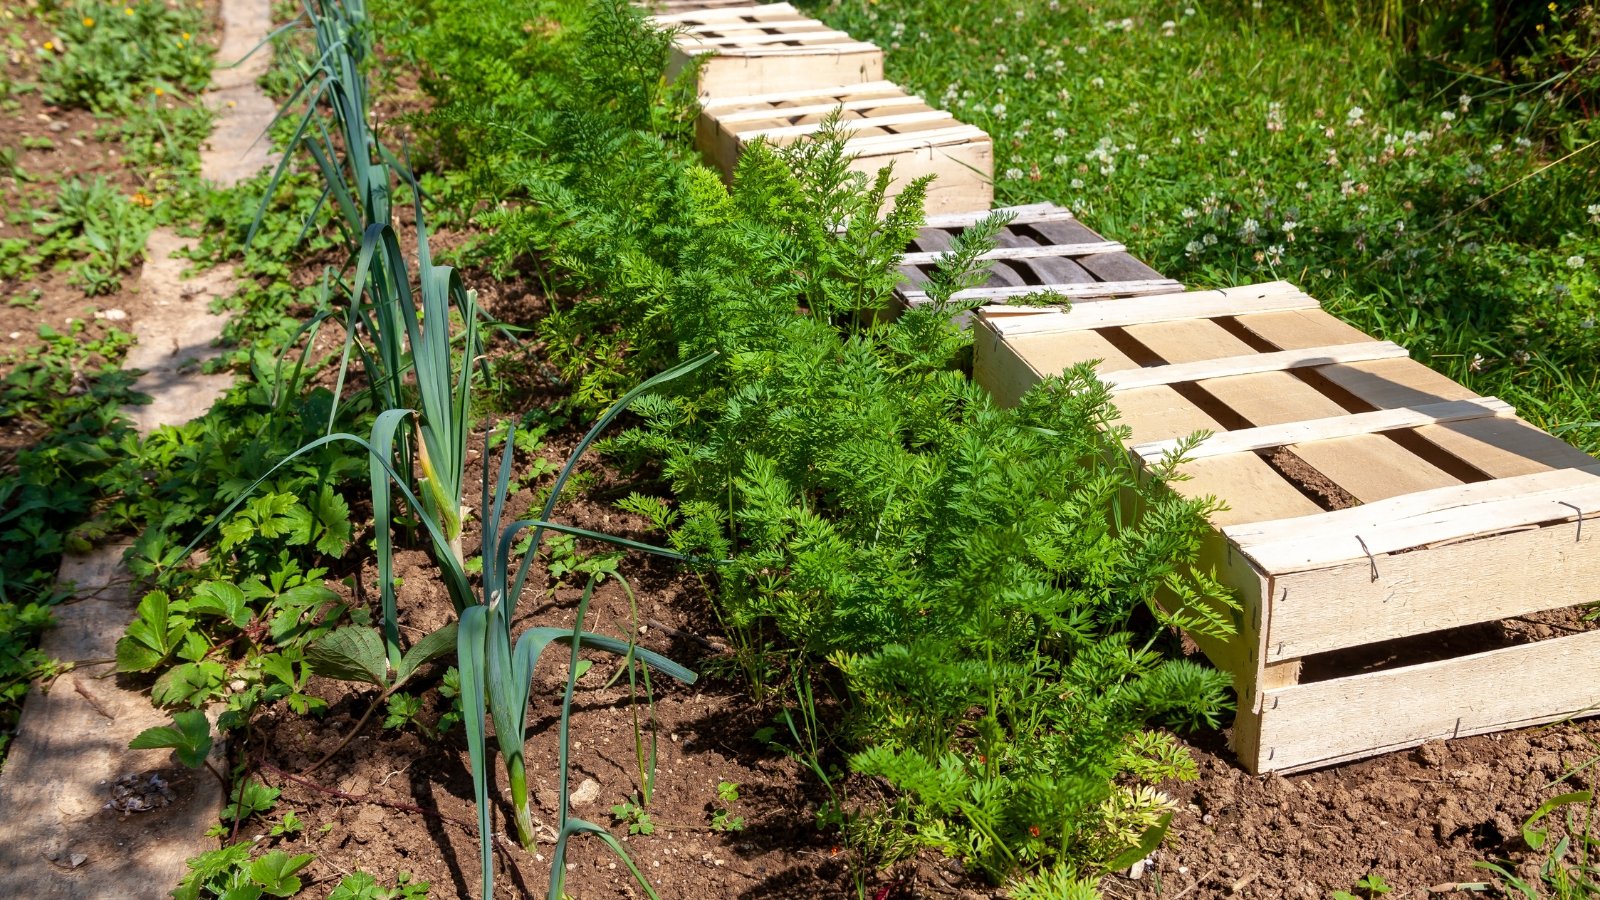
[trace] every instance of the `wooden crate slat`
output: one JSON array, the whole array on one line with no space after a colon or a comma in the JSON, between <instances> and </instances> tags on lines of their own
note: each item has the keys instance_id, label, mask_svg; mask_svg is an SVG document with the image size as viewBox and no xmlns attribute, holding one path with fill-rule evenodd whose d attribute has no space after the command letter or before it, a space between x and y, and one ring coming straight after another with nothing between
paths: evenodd
<instances>
[{"instance_id":1,"label":"wooden crate slat","mask_svg":"<svg viewBox=\"0 0 1600 900\"><path fill-rule=\"evenodd\" d=\"M1274 282L1245 288L1165 294L1126 300L1108 300L1076 306L1066 311L1043 311L1034 315L998 317L990 319L990 325L1008 338L1086 330L1124 327L1168 321L1235 316L1255 311L1317 308L1318 301L1288 283Z\"/></svg>"},{"instance_id":2,"label":"wooden crate slat","mask_svg":"<svg viewBox=\"0 0 1600 900\"><path fill-rule=\"evenodd\" d=\"M789 30L776 34L761 30L746 34L735 32L726 33L685 35L684 44L715 51L747 49L751 48L765 50L761 45L833 45L863 43L854 40L848 33L834 30L811 29L806 19L774 24L792 26Z\"/></svg>"},{"instance_id":3,"label":"wooden crate slat","mask_svg":"<svg viewBox=\"0 0 1600 900\"><path fill-rule=\"evenodd\" d=\"M860 97L863 103L903 98L920 99L906 94L900 86L892 82L880 81L838 86L832 90L813 88L749 95L718 96L704 99L700 104L702 111L718 111L719 121L738 121L747 115L758 117L792 111L798 108L780 106L785 102L826 97L835 101L828 109L847 102L845 98Z\"/></svg>"},{"instance_id":4,"label":"wooden crate slat","mask_svg":"<svg viewBox=\"0 0 1600 900\"><path fill-rule=\"evenodd\" d=\"M1181 285L1169 280L1128 282L1097 282L1085 284L1041 285L1027 285L1015 287L985 288L974 288L955 292L951 297L956 300L999 300L1019 297L1042 292L1058 294L1069 300L1146 293L1166 293ZM909 303L927 302L927 292L919 290L907 290L902 292Z\"/></svg>"},{"instance_id":5,"label":"wooden crate slat","mask_svg":"<svg viewBox=\"0 0 1600 900\"><path fill-rule=\"evenodd\" d=\"M792 107L772 106L761 106L757 108L735 105L742 111L716 114L716 121L722 125L773 120L779 120L812 115L825 115L837 109L845 111L856 111L901 106L925 105L925 101L920 97L912 95L839 100L829 103L818 103ZM758 130L753 132L741 132L741 134L771 134L771 130Z\"/></svg>"},{"instance_id":6,"label":"wooden crate slat","mask_svg":"<svg viewBox=\"0 0 1600 900\"><path fill-rule=\"evenodd\" d=\"M1514 413L1514 409L1503 401L1490 397L1399 409L1385 410L1262 426L1213 434L1185 454L1188 460L1231 453L1285 446L1296 443L1367 434L1432 424L1459 422ZM1138 444L1133 450L1146 460L1154 462L1177 449L1180 442L1175 439Z\"/></svg>"},{"instance_id":7,"label":"wooden crate slat","mask_svg":"<svg viewBox=\"0 0 1600 900\"><path fill-rule=\"evenodd\" d=\"M1361 344L1335 345L1308 349L1244 355L1186 363L1147 367L1132 371L1106 373L1102 380L1115 392L1137 387L1198 381L1205 379L1327 365L1333 363L1388 358L1408 355L1404 347L1387 341L1372 341Z\"/></svg>"},{"instance_id":8,"label":"wooden crate slat","mask_svg":"<svg viewBox=\"0 0 1600 900\"><path fill-rule=\"evenodd\" d=\"M978 258L984 260L1028 260L1046 257L1064 256L1068 257L1107 253L1125 252L1127 248L1114 240L1093 243L1045 245L1010 247L999 247L981 254ZM935 263L948 251L908 252L902 260L902 264L913 265Z\"/></svg>"},{"instance_id":9,"label":"wooden crate slat","mask_svg":"<svg viewBox=\"0 0 1600 900\"><path fill-rule=\"evenodd\" d=\"M650 17L653 22L664 24L699 23L709 23L775 16L798 15L798 10L789 3L768 4L716 7L662 14Z\"/></svg>"},{"instance_id":10,"label":"wooden crate slat","mask_svg":"<svg viewBox=\"0 0 1600 900\"><path fill-rule=\"evenodd\" d=\"M926 110L876 117L867 117L838 120L837 127L844 132L911 124L954 121L954 116L945 110ZM769 139L800 137L818 133L822 130L823 122L818 122L745 130L739 132L740 140L748 140L759 137ZM968 125L966 134L984 134L981 130Z\"/></svg>"},{"instance_id":11,"label":"wooden crate slat","mask_svg":"<svg viewBox=\"0 0 1600 900\"><path fill-rule=\"evenodd\" d=\"M1266 766L1280 771L1304 768L1416 745L1428 740L1450 738L1552 721L1595 711L1598 693L1593 678L1573 676L1600 668L1600 632L1590 632L1434 662L1267 691L1259 697L1260 754Z\"/></svg>"},{"instance_id":12,"label":"wooden crate slat","mask_svg":"<svg viewBox=\"0 0 1600 900\"><path fill-rule=\"evenodd\" d=\"M1430 490L1309 517L1230 526L1224 533L1267 572L1279 574L1367 559L1367 555L1408 550L1440 541L1465 539L1528 526L1575 520L1589 510L1600 511L1600 463Z\"/></svg>"},{"instance_id":13,"label":"wooden crate slat","mask_svg":"<svg viewBox=\"0 0 1600 900\"><path fill-rule=\"evenodd\" d=\"M1600 579L1600 550L1592 541L1600 536L1595 522L1586 522L1581 533L1575 521L1431 547L1426 550L1379 555L1335 566L1273 576L1265 659L1268 663L1571 606L1575 599L1571 591L1549 589L1547 582L1559 579L1563 584L1592 584ZM1374 564L1380 577L1371 578Z\"/></svg>"},{"instance_id":14,"label":"wooden crate slat","mask_svg":"<svg viewBox=\"0 0 1600 900\"><path fill-rule=\"evenodd\" d=\"M924 220L924 229L941 228L962 228L971 226L995 213L1011 213L1016 217L1011 224L1025 224L1043 221L1063 221L1076 219L1070 211L1050 203L1038 203L971 212L958 212L927 216Z\"/></svg>"}]
</instances>

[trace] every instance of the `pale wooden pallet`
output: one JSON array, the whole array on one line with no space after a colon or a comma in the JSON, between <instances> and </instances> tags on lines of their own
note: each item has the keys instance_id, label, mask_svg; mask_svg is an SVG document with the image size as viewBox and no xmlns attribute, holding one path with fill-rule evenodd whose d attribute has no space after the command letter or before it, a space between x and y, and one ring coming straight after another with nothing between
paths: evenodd
<instances>
[{"instance_id":1,"label":"pale wooden pallet","mask_svg":"<svg viewBox=\"0 0 1600 900\"><path fill-rule=\"evenodd\" d=\"M763 94L880 81L883 77L883 51L873 44L857 40L803 14L787 3L725 7L652 15L653 24L676 31L666 77L674 79L698 58L705 57L696 89L701 98Z\"/></svg>"},{"instance_id":2,"label":"pale wooden pallet","mask_svg":"<svg viewBox=\"0 0 1600 900\"><path fill-rule=\"evenodd\" d=\"M1015 402L1034 382L1092 360L1131 432L1129 452L1148 465L1198 429L1214 433L1190 452L1172 488L1188 496L1214 495L1229 506L1212 517L1205 558L1245 606L1236 639L1198 641L1212 662L1232 675L1241 700L1233 741L1242 763L1253 771L1294 771L1426 742L1592 713L1600 703L1600 682L1573 674L1600 668L1600 633L1591 632L1428 659L1413 654L1470 626L1554 611L1598 599L1600 515L1584 529L1582 518L1600 511L1600 462L1518 418L1506 403L1473 392L1333 317L1295 286L1280 282L1233 289L1102 301L1032 315L981 314L976 334L975 378L1004 403ZM1363 671L1348 660L1385 653L1395 660ZM1308 660L1317 675L1301 683Z\"/></svg>"},{"instance_id":3,"label":"pale wooden pallet","mask_svg":"<svg viewBox=\"0 0 1600 900\"><path fill-rule=\"evenodd\" d=\"M993 157L991 140L981 129L958 122L950 113L936 109L889 81L734 97L715 97L704 101L696 129L700 150L729 178L745 148L758 139L781 146L817 135L825 119L837 110L840 128L849 135L843 151L852 157L850 168L873 177L882 167L893 166L894 179L891 196L915 178L932 174L924 208L931 214L987 207L992 203Z\"/></svg>"},{"instance_id":4,"label":"pale wooden pallet","mask_svg":"<svg viewBox=\"0 0 1600 900\"><path fill-rule=\"evenodd\" d=\"M1184 289L1180 283L1164 277L1129 254L1122 244L1107 240L1077 220L1070 210L1047 203L993 210L1013 216L1011 222L996 235L996 247L982 256L991 262L990 278L983 286L958 292L953 299L983 299L987 309L1004 314L1009 300L1047 290L1071 303L1157 294L1167 294ZM896 292L895 300L903 309L929 303L925 287L940 257L964 230L992 213L987 212L929 216L915 241L908 247L900 270L906 281ZM1038 313L1038 307L1018 307L1017 312Z\"/></svg>"}]
</instances>

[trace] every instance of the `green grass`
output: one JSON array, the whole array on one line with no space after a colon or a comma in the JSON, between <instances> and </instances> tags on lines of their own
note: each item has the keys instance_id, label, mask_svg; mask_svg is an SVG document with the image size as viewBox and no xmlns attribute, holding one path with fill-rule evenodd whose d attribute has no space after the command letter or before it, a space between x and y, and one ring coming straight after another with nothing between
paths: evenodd
<instances>
[{"instance_id":1,"label":"green grass","mask_svg":"<svg viewBox=\"0 0 1600 900\"><path fill-rule=\"evenodd\" d=\"M1592 451L1600 448L1596 396L1600 306L1600 192L1596 191L1600 125L1572 113L1567 95L1497 81L1454 60L1423 60L1404 54L1372 24L1333 21L1321 11L1261 10L1243 2L1171 4L1149 2L929 4L900 0L847 0L816 10L830 24L888 48L888 77L990 132L995 140L996 204L1058 201L1171 277L1202 288L1286 278L1299 284L1356 326L1406 345L1415 356L1480 392L1508 399L1531 420ZM1551 15L1551 35L1565 27Z\"/></svg>"}]
</instances>

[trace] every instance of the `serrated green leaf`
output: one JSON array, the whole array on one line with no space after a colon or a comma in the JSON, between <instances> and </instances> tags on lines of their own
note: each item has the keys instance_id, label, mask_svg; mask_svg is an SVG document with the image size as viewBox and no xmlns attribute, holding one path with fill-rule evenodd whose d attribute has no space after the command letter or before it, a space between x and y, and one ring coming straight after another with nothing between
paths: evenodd
<instances>
[{"instance_id":1,"label":"serrated green leaf","mask_svg":"<svg viewBox=\"0 0 1600 900\"><path fill-rule=\"evenodd\" d=\"M129 749L149 749L172 748L183 765L192 769L200 767L213 747L210 722L202 710L185 710L174 715L174 726L161 726L148 729L136 736L129 744Z\"/></svg>"},{"instance_id":2,"label":"serrated green leaf","mask_svg":"<svg viewBox=\"0 0 1600 900\"><path fill-rule=\"evenodd\" d=\"M317 674L342 680L362 682L385 688L388 684L388 665L381 637L372 630L354 626L347 626L338 629L311 644L305 652L305 660Z\"/></svg>"},{"instance_id":3,"label":"serrated green leaf","mask_svg":"<svg viewBox=\"0 0 1600 900\"><path fill-rule=\"evenodd\" d=\"M251 613L243 590L235 584L224 582L204 582L197 588L187 604L189 611L193 613L216 615L225 618L237 628L243 628L250 623Z\"/></svg>"},{"instance_id":4,"label":"serrated green leaf","mask_svg":"<svg viewBox=\"0 0 1600 900\"><path fill-rule=\"evenodd\" d=\"M282 851L274 850L255 860L250 867L250 877L265 893L279 897L289 897L299 892L302 882L295 874L311 863L315 857L310 854L301 854L292 857Z\"/></svg>"}]
</instances>

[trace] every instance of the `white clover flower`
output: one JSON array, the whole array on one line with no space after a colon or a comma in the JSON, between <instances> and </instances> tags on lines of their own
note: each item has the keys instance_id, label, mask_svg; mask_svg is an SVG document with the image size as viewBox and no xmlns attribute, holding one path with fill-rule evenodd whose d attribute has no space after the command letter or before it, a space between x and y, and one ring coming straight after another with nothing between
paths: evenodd
<instances>
[{"instance_id":1,"label":"white clover flower","mask_svg":"<svg viewBox=\"0 0 1600 900\"><path fill-rule=\"evenodd\" d=\"M992 109L993 115L997 118L1003 119L1005 117L1007 108L1004 103L996 103Z\"/></svg>"},{"instance_id":2,"label":"white clover flower","mask_svg":"<svg viewBox=\"0 0 1600 900\"><path fill-rule=\"evenodd\" d=\"M1023 178L1025 174L1022 169L1015 167L1010 167L1004 173L1004 178L1007 180L1019 180Z\"/></svg>"},{"instance_id":3,"label":"white clover flower","mask_svg":"<svg viewBox=\"0 0 1600 900\"><path fill-rule=\"evenodd\" d=\"M1191 17L1196 14L1196 10L1192 7L1186 7L1183 12L1184 17Z\"/></svg>"},{"instance_id":4,"label":"white clover flower","mask_svg":"<svg viewBox=\"0 0 1600 900\"><path fill-rule=\"evenodd\" d=\"M1174 136L1171 140L1172 146L1181 146L1183 140L1178 136Z\"/></svg>"},{"instance_id":5,"label":"white clover flower","mask_svg":"<svg viewBox=\"0 0 1600 900\"><path fill-rule=\"evenodd\" d=\"M1354 127L1362 124L1365 112L1361 106L1353 106L1347 111L1346 118L1346 122L1347 126Z\"/></svg>"},{"instance_id":6,"label":"white clover flower","mask_svg":"<svg viewBox=\"0 0 1600 900\"><path fill-rule=\"evenodd\" d=\"M1095 76L1090 81L1091 86L1098 88L1103 88L1105 84L1104 78L1100 76Z\"/></svg>"},{"instance_id":7,"label":"white clover flower","mask_svg":"<svg viewBox=\"0 0 1600 900\"><path fill-rule=\"evenodd\" d=\"M1009 72L1009 68L1005 63L1001 62L994 65L993 69L993 73L997 75L1003 76Z\"/></svg>"},{"instance_id":8,"label":"white clover flower","mask_svg":"<svg viewBox=\"0 0 1600 900\"><path fill-rule=\"evenodd\" d=\"M1188 256L1193 257L1198 255L1203 251L1203 246L1199 241L1191 240L1186 244L1185 251Z\"/></svg>"},{"instance_id":9,"label":"white clover flower","mask_svg":"<svg viewBox=\"0 0 1600 900\"><path fill-rule=\"evenodd\" d=\"M1081 45L1075 46L1075 51L1080 55L1086 55L1088 52L1088 47Z\"/></svg>"},{"instance_id":10,"label":"white clover flower","mask_svg":"<svg viewBox=\"0 0 1600 900\"><path fill-rule=\"evenodd\" d=\"M1052 159L1053 164L1060 166L1065 166L1071 163L1070 157L1065 154L1056 154Z\"/></svg>"},{"instance_id":11,"label":"white clover flower","mask_svg":"<svg viewBox=\"0 0 1600 900\"><path fill-rule=\"evenodd\" d=\"M1533 146L1533 142L1529 139L1523 136L1519 136L1515 139L1515 143L1518 148L1525 149L1529 148Z\"/></svg>"},{"instance_id":12,"label":"white clover flower","mask_svg":"<svg viewBox=\"0 0 1600 900\"><path fill-rule=\"evenodd\" d=\"M1295 188L1300 191L1306 191L1309 187L1308 182L1302 180L1295 183Z\"/></svg>"},{"instance_id":13,"label":"white clover flower","mask_svg":"<svg viewBox=\"0 0 1600 900\"><path fill-rule=\"evenodd\" d=\"M1584 257L1580 255L1574 255L1567 258L1566 263L1569 268L1581 268L1585 265L1586 261Z\"/></svg>"},{"instance_id":14,"label":"white clover flower","mask_svg":"<svg viewBox=\"0 0 1600 900\"><path fill-rule=\"evenodd\" d=\"M1298 222L1294 220L1287 220L1282 223L1281 228L1282 231L1287 234L1292 235L1298 226Z\"/></svg>"},{"instance_id":15,"label":"white clover flower","mask_svg":"<svg viewBox=\"0 0 1600 900\"><path fill-rule=\"evenodd\" d=\"M1493 144L1488 148L1488 152L1492 155L1497 155L1504 151L1504 145L1498 142Z\"/></svg>"},{"instance_id":16,"label":"white clover flower","mask_svg":"<svg viewBox=\"0 0 1600 900\"><path fill-rule=\"evenodd\" d=\"M1272 265L1276 265L1281 264L1285 249L1283 245L1273 244L1266 249L1267 261Z\"/></svg>"},{"instance_id":17,"label":"white clover flower","mask_svg":"<svg viewBox=\"0 0 1600 900\"><path fill-rule=\"evenodd\" d=\"M1175 36L1177 24L1174 20L1166 20L1161 24L1162 36L1169 37Z\"/></svg>"},{"instance_id":18,"label":"white clover flower","mask_svg":"<svg viewBox=\"0 0 1600 900\"><path fill-rule=\"evenodd\" d=\"M1282 103L1274 101L1269 103L1267 112L1266 125L1266 129L1270 132L1280 132L1284 130L1285 125L1282 110Z\"/></svg>"},{"instance_id":19,"label":"white clover flower","mask_svg":"<svg viewBox=\"0 0 1600 900\"><path fill-rule=\"evenodd\" d=\"M1067 132L1065 128L1061 127L1056 127L1051 133L1052 138L1056 140L1064 140L1067 136Z\"/></svg>"},{"instance_id":20,"label":"white clover flower","mask_svg":"<svg viewBox=\"0 0 1600 900\"><path fill-rule=\"evenodd\" d=\"M1469 111L1473 98L1467 93L1463 92L1458 99L1459 110L1463 115Z\"/></svg>"},{"instance_id":21,"label":"white clover flower","mask_svg":"<svg viewBox=\"0 0 1600 900\"><path fill-rule=\"evenodd\" d=\"M1451 122L1455 120L1456 116L1455 112L1448 110L1446 110L1440 113L1440 120L1447 122Z\"/></svg>"},{"instance_id":22,"label":"white clover flower","mask_svg":"<svg viewBox=\"0 0 1600 900\"><path fill-rule=\"evenodd\" d=\"M1589 205L1586 209L1592 223L1600 224L1600 203Z\"/></svg>"},{"instance_id":23,"label":"white clover flower","mask_svg":"<svg viewBox=\"0 0 1600 900\"><path fill-rule=\"evenodd\" d=\"M1186 222L1191 222L1201 214L1191 207L1186 206L1180 211L1180 215Z\"/></svg>"},{"instance_id":24,"label":"white clover flower","mask_svg":"<svg viewBox=\"0 0 1600 900\"><path fill-rule=\"evenodd\" d=\"M1140 153L1136 158L1140 165L1144 165L1148 162L1150 158L1148 154Z\"/></svg>"},{"instance_id":25,"label":"white clover flower","mask_svg":"<svg viewBox=\"0 0 1600 900\"><path fill-rule=\"evenodd\" d=\"M1218 243L1218 237L1213 233L1207 233L1202 239L1203 244L1206 246L1212 246Z\"/></svg>"},{"instance_id":26,"label":"white clover flower","mask_svg":"<svg viewBox=\"0 0 1600 900\"><path fill-rule=\"evenodd\" d=\"M1256 242L1260 229L1260 223L1253 218L1247 217L1240 229L1239 235L1244 242L1248 244L1252 244Z\"/></svg>"},{"instance_id":27,"label":"white clover flower","mask_svg":"<svg viewBox=\"0 0 1600 900\"><path fill-rule=\"evenodd\" d=\"M1082 189L1084 185L1083 179L1075 178L1070 181L1070 187L1075 190Z\"/></svg>"}]
</instances>

